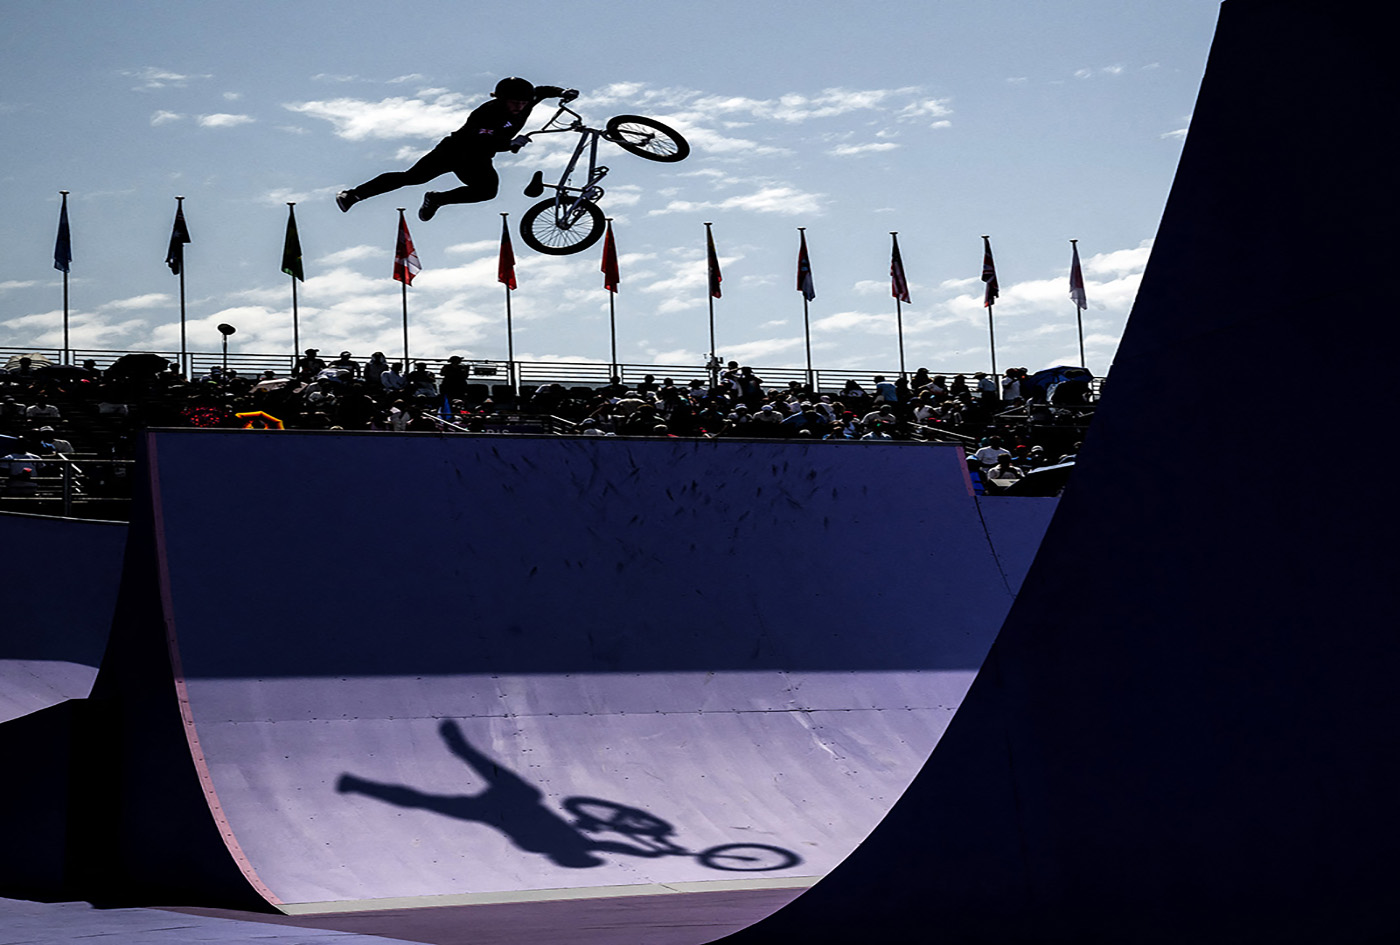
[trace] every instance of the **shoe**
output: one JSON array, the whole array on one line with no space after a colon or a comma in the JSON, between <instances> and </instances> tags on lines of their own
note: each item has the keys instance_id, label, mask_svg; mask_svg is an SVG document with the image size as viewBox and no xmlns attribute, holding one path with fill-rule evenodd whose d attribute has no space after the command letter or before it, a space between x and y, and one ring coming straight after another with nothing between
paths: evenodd
<instances>
[{"instance_id":1,"label":"shoe","mask_svg":"<svg viewBox=\"0 0 1400 945\"><path fill-rule=\"evenodd\" d=\"M342 212L347 212L351 207L361 199L354 195L351 190L343 190L337 194L336 199L337 205Z\"/></svg>"},{"instance_id":2,"label":"shoe","mask_svg":"<svg viewBox=\"0 0 1400 945\"><path fill-rule=\"evenodd\" d=\"M531 180L524 190L524 195L528 197L538 197L544 190L542 171L536 171Z\"/></svg>"},{"instance_id":3,"label":"shoe","mask_svg":"<svg viewBox=\"0 0 1400 945\"><path fill-rule=\"evenodd\" d=\"M435 214L439 206L437 199L438 195L434 192L426 192L424 196L423 201L418 211L418 216L420 220L425 222L431 220Z\"/></svg>"}]
</instances>

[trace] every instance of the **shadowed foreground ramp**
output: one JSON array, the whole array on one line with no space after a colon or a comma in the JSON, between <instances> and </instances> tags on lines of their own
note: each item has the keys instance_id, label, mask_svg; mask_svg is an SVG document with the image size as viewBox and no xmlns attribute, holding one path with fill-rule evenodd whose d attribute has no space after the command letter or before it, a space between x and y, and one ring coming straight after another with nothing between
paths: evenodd
<instances>
[{"instance_id":1,"label":"shadowed foreground ramp","mask_svg":"<svg viewBox=\"0 0 1400 945\"><path fill-rule=\"evenodd\" d=\"M135 515L118 622L92 701L113 728L95 733L94 874L128 881L113 898L194 905L268 904L295 914L718 891L763 893L731 929L776 907L772 890L804 886L845 857L902 792L953 716L1011 602L1017 564L1037 542L1051 501L1000 499L1026 511L984 524L958 449L918 444L849 444L187 431L149 434L145 443L151 508Z\"/></svg>"},{"instance_id":2,"label":"shadowed foreground ramp","mask_svg":"<svg viewBox=\"0 0 1400 945\"><path fill-rule=\"evenodd\" d=\"M1400 469L1391 429L1393 304L1347 293L1393 267L1394 149L1376 125L1376 103L1394 103L1398 86L1388 46L1355 7L1339 4L1227 0L1174 186L1128 327L1077 470L1010 616L963 706L923 772L868 841L817 886L768 920L725 940L726 945L877 942L1347 943L1400 940L1396 905L1399 776L1396 757L1395 504L1391 483L1358 483L1347 448L1373 453L1377 469ZM1342 373L1335 395L1294 382L1299 361Z\"/></svg>"}]
</instances>

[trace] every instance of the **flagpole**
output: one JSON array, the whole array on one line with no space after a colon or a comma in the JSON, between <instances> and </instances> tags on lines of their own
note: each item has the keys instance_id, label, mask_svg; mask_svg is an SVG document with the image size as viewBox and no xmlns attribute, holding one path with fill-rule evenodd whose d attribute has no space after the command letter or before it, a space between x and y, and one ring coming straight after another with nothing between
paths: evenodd
<instances>
[{"instance_id":1,"label":"flagpole","mask_svg":"<svg viewBox=\"0 0 1400 945\"><path fill-rule=\"evenodd\" d=\"M180 327L181 343L180 366L181 373L188 379L190 373L187 364L186 315L186 300L185 267L182 250L180 261L180 270L178 274L180 299ZM177 216L182 215L182 204L184 197L177 195Z\"/></svg>"},{"instance_id":2,"label":"flagpole","mask_svg":"<svg viewBox=\"0 0 1400 945\"><path fill-rule=\"evenodd\" d=\"M608 294L609 300L610 344L611 360L609 377L619 376L615 319L615 291L609 290ZM610 231L613 218L606 218L607 225Z\"/></svg>"},{"instance_id":3,"label":"flagpole","mask_svg":"<svg viewBox=\"0 0 1400 945\"><path fill-rule=\"evenodd\" d=\"M513 327L511 297L511 286L508 281L504 284L505 290L505 306L507 337L508 380L517 398L520 392L514 355L513 344ZM507 226L508 212L500 212L503 219L503 233Z\"/></svg>"},{"instance_id":4,"label":"flagpole","mask_svg":"<svg viewBox=\"0 0 1400 945\"><path fill-rule=\"evenodd\" d=\"M1075 298L1079 346L1081 357L1081 367L1087 368L1083 331L1082 319L1083 307L1078 298ZM1074 262L1077 268L1078 263L1077 244L1077 239L1071 239L1072 249ZM1072 271L1072 284L1071 288L1072 294L1074 287L1074 275ZM1082 280L1079 287L1082 293Z\"/></svg>"},{"instance_id":5,"label":"flagpole","mask_svg":"<svg viewBox=\"0 0 1400 945\"><path fill-rule=\"evenodd\" d=\"M69 273L66 264L63 273L63 335L64 339L63 364L71 364L71 357L69 335ZM62 200L62 206L61 213L66 224L66 199L69 191L61 190Z\"/></svg>"},{"instance_id":6,"label":"flagpole","mask_svg":"<svg viewBox=\"0 0 1400 945\"><path fill-rule=\"evenodd\" d=\"M293 323L293 342L292 363L294 372L300 350L299 343L299 312L298 308L297 279L295 273L290 273L292 296L291 294ZM287 202L288 208L294 208L296 202ZM289 213L294 213L294 210L289 209Z\"/></svg>"},{"instance_id":7,"label":"flagpole","mask_svg":"<svg viewBox=\"0 0 1400 945\"><path fill-rule=\"evenodd\" d=\"M809 308L809 301L806 290L802 291L803 299L804 331L806 358L806 379L809 392L814 392L815 387L812 364L810 333ZM805 227L798 227L803 246L805 249Z\"/></svg>"},{"instance_id":8,"label":"flagpole","mask_svg":"<svg viewBox=\"0 0 1400 945\"><path fill-rule=\"evenodd\" d=\"M711 378L711 388L718 386L718 359L716 353L715 318L714 313L714 293L711 287L708 292L709 340L709 354L707 362L707 368ZM707 247L713 246L711 228L712 222L705 222L707 237ZM713 286L713 272L707 282L707 286ZM709 261L707 256L707 266Z\"/></svg>"},{"instance_id":9,"label":"flagpole","mask_svg":"<svg viewBox=\"0 0 1400 945\"><path fill-rule=\"evenodd\" d=\"M906 374L906 364L904 343L902 325L902 301L897 295L895 298L896 304L897 334L899 355L900 373L902 375ZM897 245L897 231L891 231L890 234Z\"/></svg>"},{"instance_id":10,"label":"flagpole","mask_svg":"<svg viewBox=\"0 0 1400 945\"><path fill-rule=\"evenodd\" d=\"M992 290L995 280L994 268L989 277L988 270L991 254L989 240L989 235L983 235L985 251L983 280L988 283L988 289L984 299L988 314L989 333L991 364L991 375L994 381L997 381L997 372L995 350L994 319L994 300L995 294Z\"/></svg>"},{"instance_id":11,"label":"flagpole","mask_svg":"<svg viewBox=\"0 0 1400 945\"><path fill-rule=\"evenodd\" d=\"M403 356L404 369L406 373L412 370L409 354L409 338L407 294L408 280L404 278L401 282L402 308ZM404 216L405 208L396 208L400 215L400 233L406 226ZM407 270L405 262L405 272Z\"/></svg>"}]
</instances>

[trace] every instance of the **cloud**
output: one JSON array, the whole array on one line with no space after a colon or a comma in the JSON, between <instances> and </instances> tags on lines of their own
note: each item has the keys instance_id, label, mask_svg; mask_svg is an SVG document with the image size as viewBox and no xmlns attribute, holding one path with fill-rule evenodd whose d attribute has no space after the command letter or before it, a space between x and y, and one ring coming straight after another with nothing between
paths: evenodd
<instances>
[{"instance_id":1,"label":"cloud","mask_svg":"<svg viewBox=\"0 0 1400 945\"><path fill-rule=\"evenodd\" d=\"M40 284L36 281L23 281L13 280L9 281L0 282L0 291L31 288Z\"/></svg>"},{"instance_id":2,"label":"cloud","mask_svg":"<svg viewBox=\"0 0 1400 945\"><path fill-rule=\"evenodd\" d=\"M182 114L165 110L158 110L151 116L150 123L153 126L158 126L181 120L186 116Z\"/></svg>"},{"instance_id":3,"label":"cloud","mask_svg":"<svg viewBox=\"0 0 1400 945\"><path fill-rule=\"evenodd\" d=\"M284 108L295 113L325 120L333 124L335 135L352 141L442 137L461 126L472 108L468 99L458 93L445 93L428 100L404 97L387 98L374 102L351 98L345 98L284 104Z\"/></svg>"},{"instance_id":4,"label":"cloud","mask_svg":"<svg viewBox=\"0 0 1400 945\"><path fill-rule=\"evenodd\" d=\"M193 80L212 79L210 74L184 74L157 67L149 66L138 70L121 72L120 74L138 79L142 84L135 86L136 90L152 90L170 87L185 87Z\"/></svg>"},{"instance_id":5,"label":"cloud","mask_svg":"<svg viewBox=\"0 0 1400 945\"><path fill-rule=\"evenodd\" d=\"M899 148L899 144L891 142L871 142L871 143L851 145L841 145L827 151L828 154L839 157L858 156L873 153L885 152Z\"/></svg>"},{"instance_id":6,"label":"cloud","mask_svg":"<svg viewBox=\"0 0 1400 945\"><path fill-rule=\"evenodd\" d=\"M665 207L649 211L649 215L661 215L675 213L691 213L708 210L738 210L759 213L773 213L785 215L813 215L823 213L823 195L806 193L785 185L770 185L748 194L740 195L716 201L700 201L672 200Z\"/></svg>"},{"instance_id":7,"label":"cloud","mask_svg":"<svg viewBox=\"0 0 1400 945\"><path fill-rule=\"evenodd\" d=\"M234 127L245 124L252 123L256 120L250 116L241 114L215 113L217 114L201 115L198 119L198 123L201 127L216 128Z\"/></svg>"}]
</instances>

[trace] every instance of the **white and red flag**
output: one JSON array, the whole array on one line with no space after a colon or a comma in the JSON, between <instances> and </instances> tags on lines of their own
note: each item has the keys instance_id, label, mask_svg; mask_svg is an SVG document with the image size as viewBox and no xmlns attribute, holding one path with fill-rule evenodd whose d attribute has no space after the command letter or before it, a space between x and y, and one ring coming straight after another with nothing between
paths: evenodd
<instances>
[{"instance_id":1,"label":"white and red flag","mask_svg":"<svg viewBox=\"0 0 1400 945\"><path fill-rule=\"evenodd\" d=\"M910 303L909 291L896 234L891 232L892 240L892 253L890 273L891 277L891 287L892 297L904 303Z\"/></svg>"},{"instance_id":2,"label":"white and red flag","mask_svg":"<svg viewBox=\"0 0 1400 945\"><path fill-rule=\"evenodd\" d=\"M421 270L421 264L417 256L407 225L403 210L400 210L400 220L396 247L393 279L410 286L413 279Z\"/></svg>"}]
</instances>

